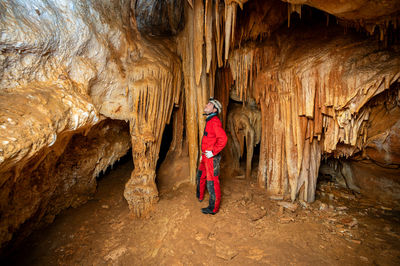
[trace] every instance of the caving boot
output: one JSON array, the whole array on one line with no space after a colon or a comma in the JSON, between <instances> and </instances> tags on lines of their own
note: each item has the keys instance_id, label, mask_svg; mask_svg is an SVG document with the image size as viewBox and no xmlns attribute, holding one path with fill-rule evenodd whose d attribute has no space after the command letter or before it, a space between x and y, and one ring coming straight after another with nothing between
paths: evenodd
<instances>
[{"instance_id":1,"label":"caving boot","mask_svg":"<svg viewBox=\"0 0 400 266\"><path fill-rule=\"evenodd\" d=\"M214 215L217 213L212 211L214 210L210 209L212 208L207 207L206 208L202 208L201 210L203 214L209 214Z\"/></svg>"}]
</instances>

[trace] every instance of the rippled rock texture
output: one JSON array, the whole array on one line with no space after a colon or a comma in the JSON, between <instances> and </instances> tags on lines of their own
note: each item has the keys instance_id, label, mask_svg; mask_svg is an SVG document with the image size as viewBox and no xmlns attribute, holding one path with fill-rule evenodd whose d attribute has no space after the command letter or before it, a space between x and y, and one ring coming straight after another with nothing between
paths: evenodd
<instances>
[{"instance_id":1,"label":"rippled rock texture","mask_svg":"<svg viewBox=\"0 0 400 266\"><path fill-rule=\"evenodd\" d=\"M27 233L42 221L50 221L61 209L84 202L95 190L97 174L112 164L131 147L135 167L125 187L124 195L132 212L136 217L147 217L158 197L155 170L164 129L175 107L173 142L170 148L178 154L189 153L189 179L194 182L204 124L202 109L210 96L216 96L223 104L222 121L227 125L229 98L242 104L248 115L238 111L231 128L236 135L234 156L237 164L246 142L249 155L254 151L250 148L260 140L260 161L257 181L270 195L313 201L321 159L335 158L341 161L362 193L390 188L390 198L399 198L399 92L400 61L398 40L399 8L398 1L350 1L294 0L278 1L246 0L224 1L182 0L120 1L58 0L7 0L0 3L0 244L5 245L17 230ZM251 175L248 159L247 176Z\"/></svg>"},{"instance_id":2,"label":"rippled rock texture","mask_svg":"<svg viewBox=\"0 0 400 266\"><path fill-rule=\"evenodd\" d=\"M314 201L315 190L321 158L332 157L345 159L365 152L372 157L378 146L381 164L392 163L391 159L384 161L382 157L396 159L398 151L395 125L400 118L397 114L399 107L397 82L400 76L400 50L398 46L394 46L389 50L365 37L354 33L344 35L341 30L313 27L305 27L301 31L293 32L287 31L261 45L244 47L233 52L231 58L231 65L236 65L232 75L237 82L236 89L240 91L254 89L253 94L261 106L262 120L262 129L260 159L258 174L259 185L266 187L268 192L272 195L290 196L292 200L299 198L310 202ZM393 140L385 140L382 136L390 136ZM381 94L379 104L376 97ZM394 150L384 147L392 146Z\"/></svg>"},{"instance_id":3,"label":"rippled rock texture","mask_svg":"<svg viewBox=\"0 0 400 266\"><path fill-rule=\"evenodd\" d=\"M121 157L126 154L130 146L130 138L128 125L124 121L108 120L102 121L94 126L85 129L58 134L58 138L52 146L43 148L31 157L6 170L2 168L1 179L0 206L1 210L0 235L3 243L10 240L14 232L19 231L18 238L25 237L34 229L43 224L52 222L56 214L65 208L78 206L88 200L96 190L96 177Z\"/></svg>"},{"instance_id":4,"label":"rippled rock texture","mask_svg":"<svg viewBox=\"0 0 400 266\"><path fill-rule=\"evenodd\" d=\"M181 69L179 59L174 53L174 43L154 41L139 35L134 17L134 1L70 1L12 0L0 2L0 75L0 167L1 211L0 240L1 245L10 240L14 232L23 227L28 231L46 217L50 221L61 209L84 202L96 189L96 176L132 148L136 167L132 176L134 187L127 185L125 195L131 207L139 216L147 203L156 201L158 193L154 183L156 162L163 129L171 114L173 105L179 102ZM106 118L124 120L124 122L112 121ZM146 171L146 179L142 178L142 171Z\"/></svg>"}]
</instances>

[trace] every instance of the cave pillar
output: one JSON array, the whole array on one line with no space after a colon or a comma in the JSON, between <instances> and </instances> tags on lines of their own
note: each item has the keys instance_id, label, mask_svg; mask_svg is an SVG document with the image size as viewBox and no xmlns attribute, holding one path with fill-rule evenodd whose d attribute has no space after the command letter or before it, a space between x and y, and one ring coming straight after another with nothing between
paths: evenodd
<instances>
[{"instance_id":1,"label":"cave pillar","mask_svg":"<svg viewBox=\"0 0 400 266\"><path fill-rule=\"evenodd\" d=\"M125 187L124 196L128 203L131 211L136 217L146 217L151 211L153 206L158 200L158 191L155 183L157 158L154 151L156 144L155 139L145 135L135 135L135 132L132 136L132 154L135 168L131 174L130 180L126 183Z\"/></svg>"},{"instance_id":2,"label":"cave pillar","mask_svg":"<svg viewBox=\"0 0 400 266\"><path fill-rule=\"evenodd\" d=\"M261 102L262 122L262 132L260 156L260 162L258 172L258 182L261 187L266 187L268 195L283 196L287 190L287 179L288 181L285 148L285 119L283 111L281 107L280 95L275 92L270 92L267 99Z\"/></svg>"}]
</instances>

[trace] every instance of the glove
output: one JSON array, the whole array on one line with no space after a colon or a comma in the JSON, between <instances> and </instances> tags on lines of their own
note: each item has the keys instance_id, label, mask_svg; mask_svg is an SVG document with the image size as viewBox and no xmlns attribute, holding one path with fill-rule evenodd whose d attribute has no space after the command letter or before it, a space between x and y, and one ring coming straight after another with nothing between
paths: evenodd
<instances>
[{"instance_id":1,"label":"glove","mask_svg":"<svg viewBox=\"0 0 400 266\"><path fill-rule=\"evenodd\" d=\"M210 151L206 150L205 154L207 158L212 158L214 156L212 152L213 151Z\"/></svg>"}]
</instances>

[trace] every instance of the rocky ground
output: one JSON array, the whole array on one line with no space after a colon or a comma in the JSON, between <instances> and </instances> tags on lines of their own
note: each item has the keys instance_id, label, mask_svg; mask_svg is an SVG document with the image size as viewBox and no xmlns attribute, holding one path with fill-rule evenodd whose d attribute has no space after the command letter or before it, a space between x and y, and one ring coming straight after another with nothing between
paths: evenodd
<instances>
[{"instance_id":1,"label":"rocky ground","mask_svg":"<svg viewBox=\"0 0 400 266\"><path fill-rule=\"evenodd\" d=\"M222 188L222 203L220 212L214 216L201 214L200 208L207 206L207 201L200 203L196 200L193 186L187 183L177 181L179 176L187 174L188 159L183 158L174 164L167 160L159 171L158 184L160 191L160 199L153 212L147 220L134 219L130 216L127 204L123 197L124 185L129 178L133 167L131 161L125 161L99 181L98 192L90 202L76 209L69 209L57 217L54 223L41 231L35 233L4 263L22 265L226 265L361 265L400 265L400 210L371 201L348 190L337 187L333 182L326 180L320 182L316 202L309 204L268 198L263 191L256 186L255 179L249 181L232 176L223 176L221 180Z\"/></svg>"}]
</instances>

